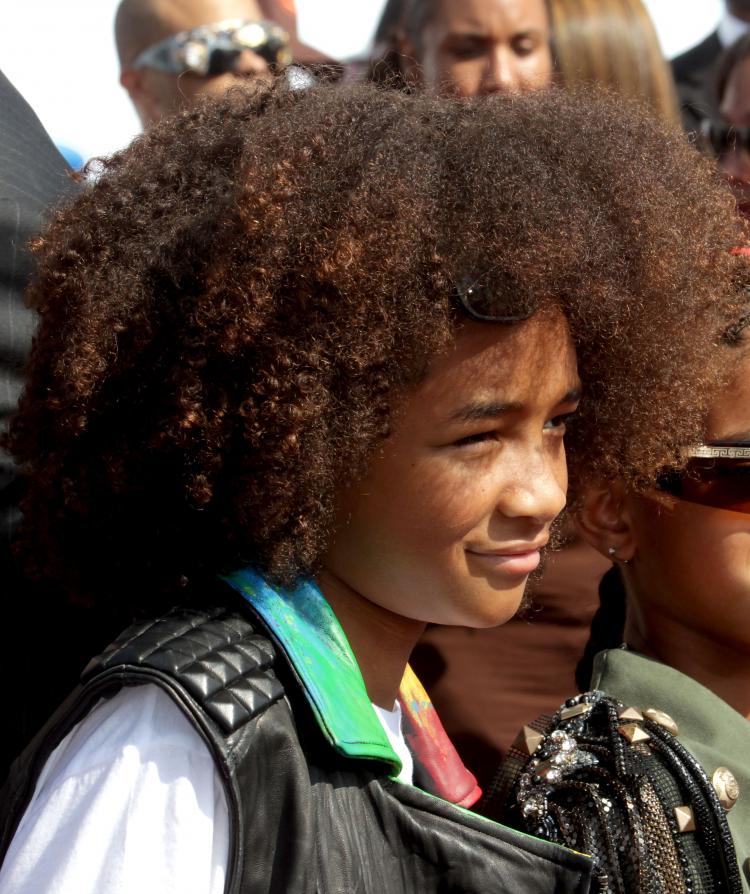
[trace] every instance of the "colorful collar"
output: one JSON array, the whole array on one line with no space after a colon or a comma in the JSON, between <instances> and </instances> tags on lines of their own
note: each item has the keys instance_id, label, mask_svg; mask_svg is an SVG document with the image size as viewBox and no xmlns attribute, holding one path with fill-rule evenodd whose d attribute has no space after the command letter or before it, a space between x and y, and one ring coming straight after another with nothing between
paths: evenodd
<instances>
[{"instance_id":1,"label":"colorful collar","mask_svg":"<svg viewBox=\"0 0 750 894\"><path fill-rule=\"evenodd\" d=\"M335 614L314 582L305 580L293 592L273 587L252 568L244 568L225 577L226 581L250 603L263 620L295 671L322 732L336 751L347 757L382 761L388 765L389 774L395 776L401 771L401 762L390 744L370 701L358 664ZM475 777L466 769L446 734L429 698L411 668L407 667L399 692L405 738L417 762L417 773L424 788L445 800L469 808L482 795Z\"/></svg>"},{"instance_id":2,"label":"colorful collar","mask_svg":"<svg viewBox=\"0 0 750 894\"><path fill-rule=\"evenodd\" d=\"M254 569L244 568L225 577L226 581L248 601L264 621L295 670L321 729L336 750L347 757L374 759L387 762L396 776L401 769L401 763L390 744L370 701L359 667L337 618L314 582L305 580L293 591L273 588Z\"/></svg>"}]
</instances>

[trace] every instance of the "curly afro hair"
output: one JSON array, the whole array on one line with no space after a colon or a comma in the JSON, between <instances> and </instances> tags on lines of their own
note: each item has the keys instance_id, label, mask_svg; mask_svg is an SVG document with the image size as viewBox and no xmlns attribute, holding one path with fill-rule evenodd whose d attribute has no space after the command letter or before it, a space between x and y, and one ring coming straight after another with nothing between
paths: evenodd
<instances>
[{"instance_id":1,"label":"curly afro hair","mask_svg":"<svg viewBox=\"0 0 750 894\"><path fill-rule=\"evenodd\" d=\"M251 562L282 582L315 572L331 537L337 492L364 474L373 449L388 435L392 409L456 333L455 286L463 277L479 277L506 312L554 305L566 313L578 351L585 396L568 440L573 485L584 475L619 476L641 487L698 436L709 392L719 380L713 342L736 306L741 282L730 249L745 238L733 205L708 165L681 137L619 101L552 91L527 97L459 101L359 86L321 87L295 93L278 84L234 93L163 123L107 161L92 188L54 220L36 246L39 268L30 296L41 315L26 391L7 442L29 479L20 544L31 573L60 583L79 598L117 597L147 603L194 577Z\"/></svg>"}]
</instances>

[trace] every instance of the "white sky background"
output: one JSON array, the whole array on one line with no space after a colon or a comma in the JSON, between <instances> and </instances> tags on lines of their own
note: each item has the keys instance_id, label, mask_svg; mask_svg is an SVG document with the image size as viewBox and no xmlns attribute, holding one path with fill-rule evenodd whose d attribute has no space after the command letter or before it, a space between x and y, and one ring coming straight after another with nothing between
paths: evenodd
<instances>
[{"instance_id":1,"label":"white sky background","mask_svg":"<svg viewBox=\"0 0 750 894\"><path fill-rule=\"evenodd\" d=\"M68 145L84 157L108 154L127 144L140 128L128 97L119 84L113 33L114 13L119 0L0 0L0 68L28 100L57 144ZM304 41L337 58L364 53L385 0L297 0L301 35ZM721 0L644 0L653 17L665 54L669 57L698 42L715 27L721 12Z\"/></svg>"}]
</instances>

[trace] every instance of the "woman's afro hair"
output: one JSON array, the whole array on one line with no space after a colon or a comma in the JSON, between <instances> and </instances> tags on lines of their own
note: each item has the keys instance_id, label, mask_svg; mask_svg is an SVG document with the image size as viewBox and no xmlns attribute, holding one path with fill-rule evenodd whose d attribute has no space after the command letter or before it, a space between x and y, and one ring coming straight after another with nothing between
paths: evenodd
<instances>
[{"instance_id":1,"label":"woman's afro hair","mask_svg":"<svg viewBox=\"0 0 750 894\"><path fill-rule=\"evenodd\" d=\"M577 349L584 396L568 439L573 488L585 477L621 477L641 488L678 457L680 445L698 440L708 396L719 380L715 338L735 312L742 280L730 250L745 238L731 200L709 165L682 137L619 100L549 91L526 97L465 100L409 95L363 86L321 86L296 92L278 84L234 92L163 123L102 163L89 190L51 222L36 246L39 268L29 296L42 318L28 370L28 385L7 441L28 480L20 542L30 573L58 582L79 597L156 598L201 572L212 574L250 561L281 582L316 572L332 535L337 492L365 474L373 449L388 436L393 407L450 341L461 321L454 302L456 284L478 280L506 313L555 306L567 316Z\"/></svg>"}]
</instances>

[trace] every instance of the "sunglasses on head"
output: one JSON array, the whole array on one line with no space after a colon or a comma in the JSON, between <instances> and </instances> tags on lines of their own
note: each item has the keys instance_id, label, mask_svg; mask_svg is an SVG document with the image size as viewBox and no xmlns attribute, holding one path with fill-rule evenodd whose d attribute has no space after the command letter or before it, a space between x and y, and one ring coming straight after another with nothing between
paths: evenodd
<instances>
[{"instance_id":1,"label":"sunglasses on head","mask_svg":"<svg viewBox=\"0 0 750 894\"><path fill-rule=\"evenodd\" d=\"M514 296L514 306L512 312L496 289L491 289L477 280L463 280L454 290L454 300L464 315L477 322L498 323L504 323L508 324L527 320L535 313L538 308L536 304L531 301L519 301L517 293L510 291Z\"/></svg>"},{"instance_id":2,"label":"sunglasses on head","mask_svg":"<svg viewBox=\"0 0 750 894\"><path fill-rule=\"evenodd\" d=\"M701 132L704 143L708 146L715 155L720 156L736 149L742 149L750 153L750 127L737 127L716 119L704 119L701 125Z\"/></svg>"},{"instance_id":3,"label":"sunglasses on head","mask_svg":"<svg viewBox=\"0 0 750 894\"><path fill-rule=\"evenodd\" d=\"M712 443L687 450L688 461L686 467L680 471L663 473L657 481L659 489L685 501L709 507L750 514L750 443Z\"/></svg>"},{"instance_id":4,"label":"sunglasses on head","mask_svg":"<svg viewBox=\"0 0 750 894\"><path fill-rule=\"evenodd\" d=\"M132 64L133 69L150 68L178 75L190 70L201 76L211 76L233 72L243 51L250 50L265 60L269 65L281 68L290 64L292 59L287 32L273 22L234 19L201 26L176 34L149 47L139 54Z\"/></svg>"}]
</instances>

